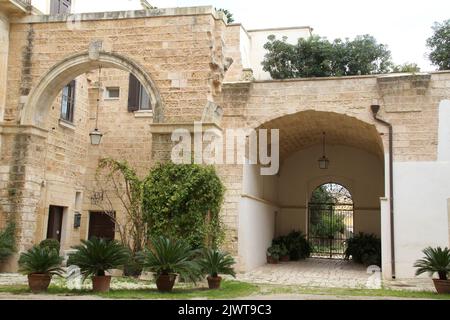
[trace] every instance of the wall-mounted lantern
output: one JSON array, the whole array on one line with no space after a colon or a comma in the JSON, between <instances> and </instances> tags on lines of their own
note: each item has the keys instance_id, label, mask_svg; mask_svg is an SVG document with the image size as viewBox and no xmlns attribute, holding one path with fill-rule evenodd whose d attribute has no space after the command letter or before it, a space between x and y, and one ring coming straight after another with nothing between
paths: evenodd
<instances>
[{"instance_id":1,"label":"wall-mounted lantern","mask_svg":"<svg viewBox=\"0 0 450 320\"><path fill-rule=\"evenodd\" d=\"M101 67L99 68L98 77L98 87L97 100L97 104L95 124L95 129L88 135L90 135L91 145L96 146L100 145L103 135L99 130L98 127L98 121L99 113L100 101L101 83Z\"/></svg>"},{"instance_id":2,"label":"wall-mounted lantern","mask_svg":"<svg viewBox=\"0 0 450 320\"><path fill-rule=\"evenodd\" d=\"M77 229L81 227L81 220L82 214L78 212L76 212L74 216L74 228Z\"/></svg>"},{"instance_id":3,"label":"wall-mounted lantern","mask_svg":"<svg viewBox=\"0 0 450 320\"><path fill-rule=\"evenodd\" d=\"M326 153L326 134L327 133L323 132L323 154L322 158L319 159L319 168L323 170L325 170L329 168L330 160L327 158Z\"/></svg>"}]
</instances>

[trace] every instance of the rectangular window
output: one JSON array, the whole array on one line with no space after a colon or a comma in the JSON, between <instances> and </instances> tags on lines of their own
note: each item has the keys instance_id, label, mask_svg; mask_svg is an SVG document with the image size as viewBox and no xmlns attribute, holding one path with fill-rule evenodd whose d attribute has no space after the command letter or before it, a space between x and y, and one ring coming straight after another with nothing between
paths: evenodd
<instances>
[{"instance_id":1,"label":"rectangular window","mask_svg":"<svg viewBox=\"0 0 450 320\"><path fill-rule=\"evenodd\" d=\"M144 111L148 111L152 110L150 98L148 94L145 89L136 77L132 74L130 74L129 81L128 107L128 112L133 112L141 110Z\"/></svg>"},{"instance_id":2,"label":"rectangular window","mask_svg":"<svg viewBox=\"0 0 450 320\"><path fill-rule=\"evenodd\" d=\"M51 0L50 5L50 15L65 14L66 14L70 13L71 9L71 0Z\"/></svg>"},{"instance_id":3,"label":"rectangular window","mask_svg":"<svg viewBox=\"0 0 450 320\"><path fill-rule=\"evenodd\" d=\"M120 97L120 88L116 87L107 87L105 93L105 99L119 99Z\"/></svg>"},{"instance_id":4,"label":"rectangular window","mask_svg":"<svg viewBox=\"0 0 450 320\"><path fill-rule=\"evenodd\" d=\"M76 84L75 80L73 80L67 85L63 88L62 93L61 111L61 115L60 116L62 120L73 123L74 118L75 96L75 88Z\"/></svg>"}]
</instances>

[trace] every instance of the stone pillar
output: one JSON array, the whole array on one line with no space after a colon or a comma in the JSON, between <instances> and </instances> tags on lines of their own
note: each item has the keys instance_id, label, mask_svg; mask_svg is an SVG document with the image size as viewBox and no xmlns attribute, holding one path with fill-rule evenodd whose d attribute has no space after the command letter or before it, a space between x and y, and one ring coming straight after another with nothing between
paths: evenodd
<instances>
[{"instance_id":1,"label":"stone pillar","mask_svg":"<svg viewBox=\"0 0 450 320\"><path fill-rule=\"evenodd\" d=\"M47 135L47 131L30 126L2 125L0 128L0 133L3 143L1 148L0 171L2 178L0 182L0 211L2 220L14 219L17 225L16 235L17 239L17 255L11 258L4 271L16 271L17 267L16 263L18 254L30 248L35 244L39 205L41 198L41 192L45 184L44 178L46 141Z\"/></svg>"},{"instance_id":2,"label":"stone pillar","mask_svg":"<svg viewBox=\"0 0 450 320\"><path fill-rule=\"evenodd\" d=\"M0 14L0 124L4 118L4 114L6 99L7 75L7 71L9 48L9 26L10 26L8 18L1 13Z\"/></svg>"}]
</instances>

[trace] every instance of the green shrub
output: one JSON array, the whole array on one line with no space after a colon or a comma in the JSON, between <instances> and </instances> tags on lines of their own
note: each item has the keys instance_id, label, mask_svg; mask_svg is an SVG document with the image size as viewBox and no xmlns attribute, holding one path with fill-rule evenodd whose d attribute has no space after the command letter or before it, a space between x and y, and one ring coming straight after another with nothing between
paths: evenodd
<instances>
[{"instance_id":1,"label":"green shrub","mask_svg":"<svg viewBox=\"0 0 450 320\"><path fill-rule=\"evenodd\" d=\"M217 248L223 242L224 232L219 213L223 202L225 188L217 175L214 167L197 165L179 165L171 163L165 163L157 166L152 170L144 185L144 215L151 235L179 239L185 239L191 248L201 248L205 246Z\"/></svg>"},{"instance_id":2,"label":"green shrub","mask_svg":"<svg viewBox=\"0 0 450 320\"><path fill-rule=\"evenodd\" d=\"M176 274L185 279L189 279L195 282L199 277L200 273L200 268L198 264L194 259L198 252L197 250L192 250L190 246L186 241L169 239L161 236L152 239L151 244L151 250L145 250L141 255L141 262L145 269L156 274L155 276Z\"/></svg>"},{"instance_id":3,"label":"green shrub","mask_svg":"<svg viewBox=\"0 0 450 320\"><path fill-rule=\"evenodd\" d=\"M276 260L279 260L281 255L281 247L278 245L272 245L267 251L267 256L271 257Z\"/></svg>"},{"instance_id":4,"label":"green shrub","mask_svg":"<svg viewBox=\"0 0 450 320\"><path fill-rule=\"evenodd\" d=\"M59 253L60 249L60 244L58 240L54 239L47 239L45 240L44 240L38 245L42 248L47 248L55 250Z\"/></svg>"},{"instance_id":5,"label":"green shrub","mask_svg":"<svg viewBox=\"0 0 450 320\"><path fill-rule=\"evenodd\" d=\"M58 251L45 247L35 246L27 252L21 254L19 261L20 272L27 275L34 274L61 275L65 272L61 269L61 264L63 260L59 255Z\"/></svg>"},{"instance_id":6,"label":"green shrub","mask_svg":"<svg viewBox=\"0 0 450 320\"><path fill-rule=\"evenodd\" d=\"M4 262L5 260L15 253L16 249L16 245L15 232L16 228L14 222L9 222L4 230L0 231L0 263Z\"/></svg>"},{"instance_id":7,"label":"green shrub","mask_svg":"<svg viewBox=\"0 0 450 320\"><path fill-rule=\"evenodd\" d=\"M354 262L368 266L373 265L381 266L381 240L373 234L367 234L361 233L347 240L347 248L345 254L347 260L351 258Z\"/></svg>"},{"instance_id":8,"label":"green shrub","mask_svg":"<svg viewBox=\"0 0 450 320\"><path fill-rule=\"evenodd\" d=\"M127 264L130 258L130 251L117 241L110 241L103 239L93 238L88 241L83 240L81 245L73 247L77 251L69 255L68 264L69 266L74 265L79 267L84 278L85 279L92 276L105 276L106 272L113 269L117 269Z\"/></svg>"},{"instance_id":9,"label":"green shrub","mask_svg":"<svg viewBox=\"0 0 450 320\"><path fill-rule=\"evenodd\" d=\"M424 273L429 273L432 277L436 272L439 276L439 280L448 280L448 276L450 273L450 249L448 248L443 249L439 247L435 249L428 246L423 252L425 256L423 259L417 261L413 267L418 268L416 275L418 276Z\"/></svg>"},{"instance_id":10,"label":"green shrub","mask_svg":"<svg viewBox=\"0 0 450 320\"><path fill-rule=\"evenodd\" d=\"M222 274L223 275L230 275L234 277L237 276L233 268L235 261L231 255L227 253L218 250L210 249L204 249L201 257L198 262L203 273L215 278Z\"/></svg>"},{"instance_id":11,"label":"green shrub","mask_svg":"<svg viewBox=\"0 0 450 320\"><path fill-rule=\"evenodd\" d=\"M292 261L297 261L303 259L309 258L311 254L311 247L305 235L300 232L292 231L289 235L275 239L274 243L280 243L281 245L285 245L287 250Z\"/></svg>"}]
</instances>

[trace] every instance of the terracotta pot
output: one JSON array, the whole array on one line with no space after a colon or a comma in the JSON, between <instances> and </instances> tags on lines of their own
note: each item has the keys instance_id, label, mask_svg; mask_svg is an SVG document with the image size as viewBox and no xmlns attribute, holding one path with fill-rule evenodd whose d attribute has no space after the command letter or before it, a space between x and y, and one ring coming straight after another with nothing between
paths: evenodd
<instances>
[{"instance_id":1,"label":"terracotta pot","mask_svg":"<svg viewBox=\"0 0 450 320\"><path fill-rule=\"evenodd\" d=\"M290 256L288 255L284 256L281 256L280 261L283 262L289 262L290 260Z\"/></svg>"},{"instance_id":2,"label":"terracotta pot","mask_svg":"<svg viewBox=\"0 0 450 320\"><path fill-rule=\"evenodd\" d=\"M111 276L95 276L92 278L93 288L93 292L109 292L110 288L111 278Z\"/></svg>"},{"instance_id":3,"label":"terracotta pot","mask_svg":"<svg viewBox=\"0 0 450 320\"><path fill-rule=\"evenodd\" d=\"M31 274L29 275L28 276L28 280L29 286L32 292L36 294L42 292L46 292L50 284L52 276L45 274Z\"/></svg>"},{"instance_id":4,"label":"terracotta pot","mask_svg":"<svg viewBox=\"0 0 450 320\"><path fill-rule=\"evenodd\" d=\"M439 294L450 294L450 280L440 280L434 279L434 284L436 289Z\"/></svg>"},{"instance_id":5,"label":"terracotta pot","mask_svg":"<svg viewBox=\"0 0 450 320\"><path fill-rule=\"evenodd\" d=\"M171 292L173 289L177 275L172 274L170 275L159 275L157 278L156 283L157 287L160 292Z\"/></svg>"},{"instance_id":6,"label":"terracotta pot","mask_svg":"<svg viewBox=\"0 0 450 320\"><path fill-rule=\"evenodd\" d=\"M209 289L213 289L212 290L216 289L220 289L222 278L220 277L208 277L207 279L208 281Z\"/></svg>"},{"instance_id":7,"label":"terracotta pot","mask_svg":"<svg viewBox=\"0 0 450 320\"><path fill-rule=\"evenodd\" d=\"M278 264L279 260L274 258L270 256L267 256L267 263L270 264Z\"/></svg>"}]
</instances>

